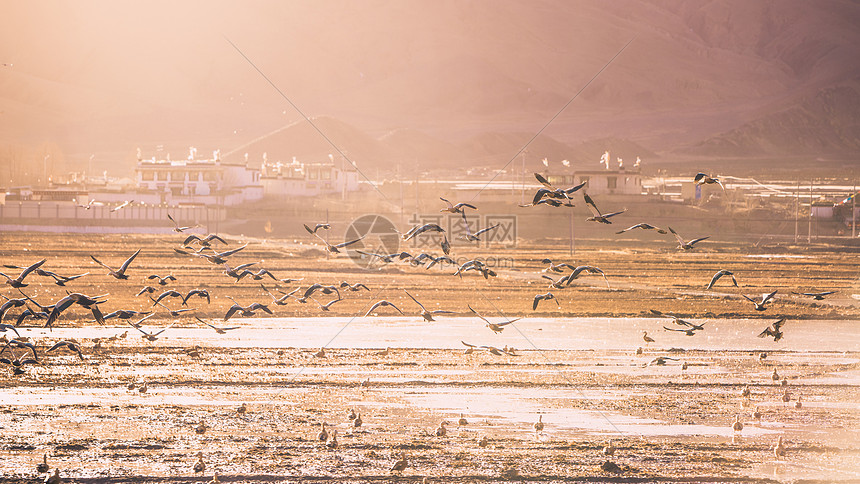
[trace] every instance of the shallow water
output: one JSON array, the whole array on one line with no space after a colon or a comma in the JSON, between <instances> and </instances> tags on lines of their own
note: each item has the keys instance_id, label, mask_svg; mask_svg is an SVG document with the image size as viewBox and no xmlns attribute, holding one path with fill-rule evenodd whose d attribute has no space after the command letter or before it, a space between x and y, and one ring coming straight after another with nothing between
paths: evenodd
<instances>
[{"instance_id":1,"label":"shallow water","mask_svg":"<svg viewBox=\"0 0 860 484\"><path fill-rule=\"evenodd\" d=\"M779 317L775 312L774 317L752 320L747 319L727 320L689 319L695 323L705 323L705 329L694 336L664 330L662 326L673 327L670 318L525 318L509 326L500 334L491 333L478 318L453 317L430 323L402 317L334 318L262 318L234 319L222 325L242 327L222 336L207 328L170 328L154 343L145 344L193 345L244 348L328 347L337 348L418 348L463 349L462 340L475 345L510 346L522 349L573 350L629 350L640 346L653 349L682 348L688 350L730 351L777 350L804 352L823 352L860 351L860 322L844 320L788 320L783 327L785 335L779 342L756 336ZM42 328L18 329L24 337L87 338L108 337L128 331L128 341L141 341L136 330L128 326L103 327L90 326L81 328L56 328L52 331ZM642 330L657 341L648 345L643 341ZM489 318L496 323L503 318ZM160 326L146 326L148 331Z\"/></svg>"}]
</instances>

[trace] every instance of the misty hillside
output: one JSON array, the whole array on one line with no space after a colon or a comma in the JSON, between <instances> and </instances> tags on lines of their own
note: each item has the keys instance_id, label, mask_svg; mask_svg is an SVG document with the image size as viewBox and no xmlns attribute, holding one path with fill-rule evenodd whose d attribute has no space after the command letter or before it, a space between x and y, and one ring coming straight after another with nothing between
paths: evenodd
<instances>
[{"instance_id":1,"label":"misty hillside","mask_svg":"<svg viewBox=\"0 0 860 484\"><path fill-rule=\"evenodd\" d=\"M693 153L704 156L789 151L856 153L857 125L847 107L833 126L827 100L814 101L819 92L850 100L853 95L838 88L860 74L860 3L845 1L652 0L643 2L546 1L542 2L262 2L249 6L220 1L199 5L101 3L33 5L26 2L8 6L0 36L0 59L9 65L0 70L0 145L57 146L70 167L79 166L95 153L94 163L107 170L130 169L135 149L186 152L188 146L254 158L266 151L270 159L326 155L333 149L297 112L326 122L325 134L359 162L384 167L401 159L430 166L465 159L491 164L507 162L526 141L557 115L526 155L528 160L592 157L597 147L580 154L577 147L592 140L617 139L665 157Z\"/></svg>"}]
</instances>

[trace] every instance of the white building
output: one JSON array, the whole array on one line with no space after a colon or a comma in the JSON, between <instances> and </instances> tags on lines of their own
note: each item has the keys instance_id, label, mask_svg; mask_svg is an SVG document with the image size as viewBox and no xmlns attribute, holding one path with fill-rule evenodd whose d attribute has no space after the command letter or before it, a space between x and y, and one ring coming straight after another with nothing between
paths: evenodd
<instances>
[{"instance_id":1,"label":"white building","mask_svg":"<svg viewBox=\"0 0 860 484\"><path fill-rule=\"evenodd\" d=\"M226 163L221 161L220 154L217 150L211 159L196 159L196 151L193 147L187 160L174 161L170 160L142 159L138 155L138 163L135 169L136 181L139 188L159 194L161 201L171 203L214 203L224 205L233 205L261 199L263 195L259 169L250 167L247 163Z\"/></svg>"},{"instance_id":2,"label":"white building","mask_svg":"<svg viewBox=\"0 0 860 484\"><path fill-rule=\"evenodd\" d=\"M347 192L359 190L358 174L356 169L345 163L338 167L333 161L318 163L306 163L298 162L295 158L289 163L268 163L264 158L261 180L264 195L274 197L315 196L323 194L335 194L339 193L345 196Z\"/></svg>"},{"instance_id":3,"label":"white building","mask_svg":"<svg viewBox=\"0 0 860 484\"><path fill-rule=\"evenodd\" d=\"M549 173L544 175L553 186L560 188L569 188L584 182L588 182L584 189L590 194L605 194L638 195L642 193L641 175L638 169L626 170L622 168L618 170L608 170L578 171L567 174L559 174Z\"/></svg>"}]
</instances>

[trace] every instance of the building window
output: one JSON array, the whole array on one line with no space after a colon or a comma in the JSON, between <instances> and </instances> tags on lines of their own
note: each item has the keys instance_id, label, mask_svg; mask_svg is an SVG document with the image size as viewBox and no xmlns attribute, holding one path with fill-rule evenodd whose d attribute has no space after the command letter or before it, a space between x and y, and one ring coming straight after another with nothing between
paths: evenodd
<instances>
[{"instance_id":1,"label":"building window","mask_svg":"<svg viewBox=\"0 0 860 484\"><path fill-rule=\"evenodd\" d=\"M312 180L316 180L318 178L318 174L317 170L309 170L308 173L308 179Z\"/></svg>"},{"instance_id":2,"label":"building window","mask_svg":"<svg viewBox=\"0 0 860 484\"><path fill-rule=\"evenodd\" d=\"M607 188L612 189L618 188L617 187L617 177L612 176L614 177L608 177L607 180Z\"/></svg>"},{"instance_id":3,"label":"building window","mask_svg":"<svg viewBox=\"0 0 860 484\"><path fill-rule=\"evenodd\" d=\"M155 173L150 171L142 171L141 174L141 179L145 181L154 181L156 180Z\"/></svg>"},{"instance_id":4,"label":"building window","mask_svg":"<svg viewBox=\"0 0 860 484\"><path fill-rule=\"evenodd\" d=\"M321 179L326 180L330 180L331 178L331 171L327 169L324 169L320 171L321 177Z\"/></svg>"}]
</instances>

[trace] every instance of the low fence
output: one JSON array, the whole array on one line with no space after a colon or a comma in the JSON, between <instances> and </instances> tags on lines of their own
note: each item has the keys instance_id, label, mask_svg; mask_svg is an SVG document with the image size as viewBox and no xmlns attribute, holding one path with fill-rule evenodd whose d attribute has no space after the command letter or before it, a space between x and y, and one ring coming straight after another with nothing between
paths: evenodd
<instances>
[{"instance_id":1,"label":"low fence","mask_svg":"<svg viewBox=\"0 0 860 484\"><path fill-rule=\"evenodd\" d=\"M199 231L217 232L226 217L226 210L222 208L201 206L170 206L146 204L133 204L115 211L109 206L93 206L88 209L71 202L33 201L7 201L4 205L0 205L0 230L11 231L67 232L76 233L167 233L173 231L174 225L167 217L169 213L181 226L190 226L199 225Z\"/></svg>"}]
</instances>

